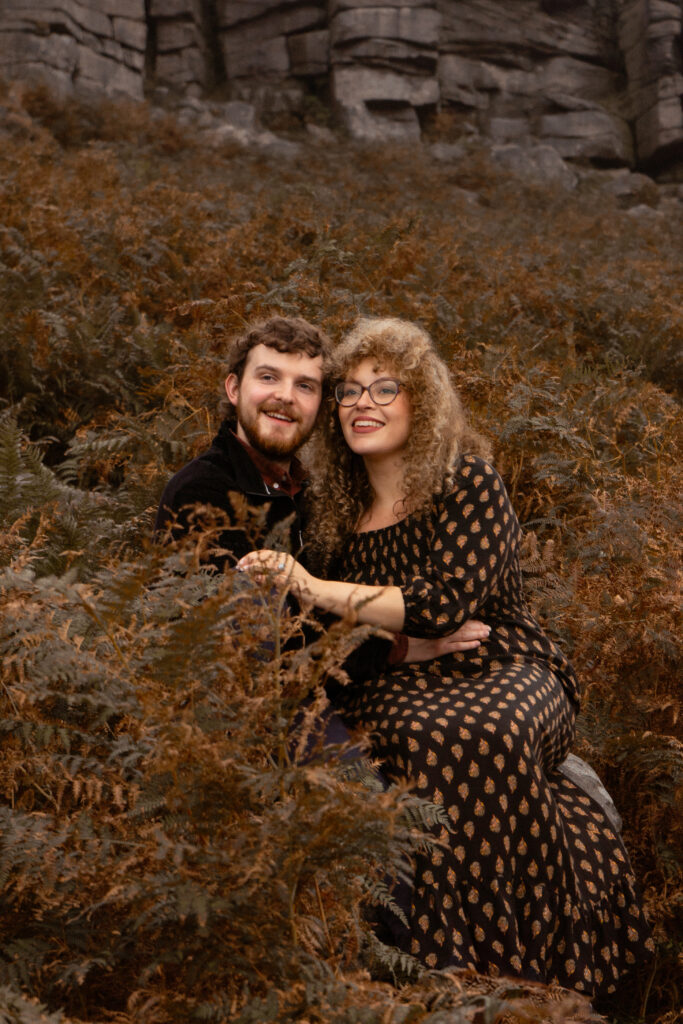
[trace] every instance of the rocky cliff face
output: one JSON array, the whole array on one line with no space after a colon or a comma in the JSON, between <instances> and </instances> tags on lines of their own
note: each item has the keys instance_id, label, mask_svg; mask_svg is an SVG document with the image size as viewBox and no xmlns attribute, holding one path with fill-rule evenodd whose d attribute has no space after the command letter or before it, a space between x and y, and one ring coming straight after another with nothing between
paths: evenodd
<instances>
[{"instance_id":1,"label":"rocky cliff face","mask_svg":"<svg viewBox=\"0 0 683 1024\"><path fill-rule=\"evenodd\" d=\"M63 92L74 88L139 97L160 88L195 97L219 87L264 109L302 109L307 94L332 99L353 137L368 140L418 140L425 115L438 109L450 110L464 131L478 132L498 143L540 141L550 144L565 158L615 165L658 167L683 157L683 0L415 0L42 0L5 0L0 10L0 72L6 79L41 76Z\"/></svg>"}]
</instances>

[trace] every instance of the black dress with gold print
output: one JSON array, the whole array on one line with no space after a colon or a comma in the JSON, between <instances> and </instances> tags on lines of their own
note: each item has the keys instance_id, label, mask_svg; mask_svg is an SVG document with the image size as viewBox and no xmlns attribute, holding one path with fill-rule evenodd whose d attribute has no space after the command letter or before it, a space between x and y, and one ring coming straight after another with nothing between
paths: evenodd
<instances>
[{"instance_id":1,"label":"black dress with gold print","mask_svg":"<svg viewBox=\"0 0 683 1024\"><path fill-rule=\"evenodd\" d=\"M443 845L418 857L406 948L430 967L471 966L478 970L556 982L589 994L613 992L619 975L648 956L652 946L625 848L598 805L555 770L570 750L579 698L577 683L569 662L532 619L523 599L517 551L521 530L499 474L475 455L463 457L451 494L436 499L430 513L410 516L393 526L350 536L330 576L366 584L400 586L406 606L405 634L426 637L447 635L472 616L492 626L490 638L477 649L422 663L395 665L373 682L344 688L334 700L347 722L369 731L386 776L412 780L419 794L445 808L451 828L436 829Z\"/></svg>"}]
</instances>

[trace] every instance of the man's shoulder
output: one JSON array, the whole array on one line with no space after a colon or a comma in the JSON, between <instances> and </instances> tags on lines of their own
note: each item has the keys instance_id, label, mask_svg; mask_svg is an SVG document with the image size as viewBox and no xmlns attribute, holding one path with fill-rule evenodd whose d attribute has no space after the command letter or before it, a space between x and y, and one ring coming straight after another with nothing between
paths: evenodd
<instances>
[{"instance_id":1,"label":"man's shoulder","mask_svg":"<svg viewBox=\"0 0 683 1024\"><path fill-rule=\"evenodd\" d=\"M167 483L161 497L157 524L164 520L169 512L176 512L190 505L200 503L213 505L228 512L230 505L230 492L249 492L253 489L260 490L262 486L261 478L244 449L228 430L221 428L210 447L179 469Z\"/></svg>"}]
</instances>

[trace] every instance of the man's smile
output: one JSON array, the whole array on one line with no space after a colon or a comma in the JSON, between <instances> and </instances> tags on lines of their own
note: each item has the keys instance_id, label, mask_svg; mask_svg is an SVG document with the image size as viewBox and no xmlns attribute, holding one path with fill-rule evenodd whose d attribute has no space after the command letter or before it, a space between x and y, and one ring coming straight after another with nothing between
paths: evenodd
<instances>
[{"instance_id":1,"label":"man's smile","mask_svg":"<svg viewBox=\"0 0 683 1024\"><path fill-rule=\"evenodd\" d=\"M260 411L270 419L289 424L299 422L299 419L279 409L262 408Z\"/></svg>"}]
</instances>

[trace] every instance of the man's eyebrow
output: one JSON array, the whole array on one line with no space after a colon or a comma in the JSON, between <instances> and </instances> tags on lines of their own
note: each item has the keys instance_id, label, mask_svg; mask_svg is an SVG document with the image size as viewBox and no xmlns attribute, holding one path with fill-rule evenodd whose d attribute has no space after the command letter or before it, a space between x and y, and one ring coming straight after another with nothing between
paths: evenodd
<instances>
[{"instance_id":1,"label":"man's eyebrow","mask_svg":"<svg viewBox=\"0 0 683 1024\"><path fill-rule=\"evenodd\" d=\"M269 364L258 364L254 367L254 371L267 371L278 375L282 374L282 370ZM301 381L313 383L319 385L323 384L321 378L309 376L310 375L300 375L296 377L296 381Z\"/></svg>"},{"instance_id":2,"label":"man's eyebrow","mask_svg":"<svg viewBox=\"0 0 683 1024\"><path fill-rule=\"evenodd\" d=\"M266 370L273 373L278 373L282 372L275 367L268 364L257 364L254 368L254 370Z\"/></svg>"}]
</instances>

